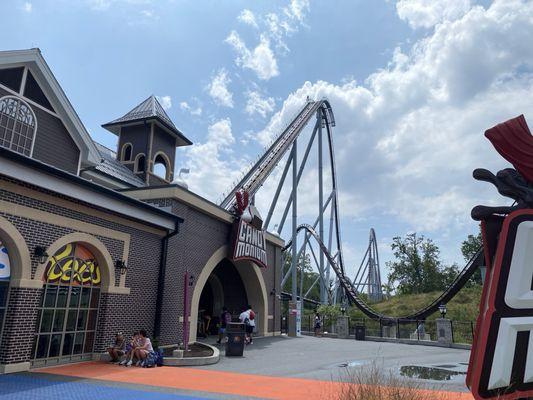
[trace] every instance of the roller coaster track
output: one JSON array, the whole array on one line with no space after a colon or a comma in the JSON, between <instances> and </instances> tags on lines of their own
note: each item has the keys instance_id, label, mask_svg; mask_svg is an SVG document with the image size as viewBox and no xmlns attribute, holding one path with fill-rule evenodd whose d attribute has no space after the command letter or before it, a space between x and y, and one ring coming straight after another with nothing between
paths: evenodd
<instances>
[{"instance_id":1,"label":"roller coaster track","mask_svg":"<svg viewBox=\"0 0 533 400\"><path fill-rule=\"evenodd\" d=\"M445 304L458 293L458 292L468 281L472 276L476 270L483 262L483 249L480 248L444 292L428 305L420 310L404 316L387 316L373 309L358 296L353 284L344 274L341 267L337 263L314 229L309 224L303 224L298 226L297 232L305 231L312 236L326 257L338 278L350 301L370 318L382 320L423 320L432 314L436 312L441 304ZM290 240L283 249L284 252L293 245Z\"/></svg>"},{"instance_id":2,"label":"roller coaster track","mask_svg":"<svg viewBox=\"0 0 533 400\"><path fill-rule=\"evenodd\" d=\"M401 317L384 315L370 307L358 294L358 289L361 282L352 281L346 276L343 256L338 205L338 195L332 129L335 124L334 114L328 100L309 101L262 155L248 172L229 190L220 204L222 208L232 212L236 207L235 193L241 190L246 190L252 199L288 151L292 148L275 195L263 228L267 229L288 171L289 165L293 165L292 194L287 203L277 233L281 233L292 199L296 205L296 190L310 151L316 136L318 141L319 157L319 216L313 226L306 224L296 225L297 215L295 206L293 210L292 238L284 248L284 252L294 244L290 271L282 271L282 288L292 271L294 279L297 270L296 263L308 243L319 272L319 276L313 285L320 281L321 287L321 302L336 300L337 292L344 296L370 318L384 320L422 320L438 310L439 305L447 303L468 281L479 266L483 264L483 252L480 248L475 256L470 260L447 289L431 303L422 309ZM325 203L323 198L322 163L322 128L326 128L329 160L331 172L331 192ZM317 120L298 172L296 174L296 142L299 135L316 114ZM325 289L329 282L329 274L330 266L337 278L333 299L325 297ZM324 242L324 229L323 214L329 205L331 211L328 247ZM310 290L304 295L302 282L299 296L293 279L292 299L299 297L305 301ZM305 231L305 239L300 250L296 252L296 241L298 233ZM320 247L319 262L309 241L311 236ZM332 236L335 231L336 253L332 255ZM375 235L371 230L371 237L375 244ZM378 274L373 285L380 279ZM318 225L319 229L318 234L314 228ZM323 257L328 261L325 265Z\"/></svg>"}]
</instances>

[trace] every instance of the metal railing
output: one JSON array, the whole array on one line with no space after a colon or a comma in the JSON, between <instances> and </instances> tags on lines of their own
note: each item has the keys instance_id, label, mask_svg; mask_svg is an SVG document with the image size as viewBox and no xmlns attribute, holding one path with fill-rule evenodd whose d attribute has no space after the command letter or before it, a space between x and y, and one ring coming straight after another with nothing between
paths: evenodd
<instances>
[{"instance_id":1,"label":"metal railing","mask_svg":"<svg viewBox=\"0 0 533 400\"><path fill-rule=\"evenodd\" d=\"M348 327L350 336L355 336L356 326L364 325L367 337L387 338L391 339L433 342L438 341L437 323L436 320L409 320L401 319L395 320L385 319L381 320L366 318L350 318ZM474 335L475 326L475 322L471 321L461 321L451 320L452 340L453 344L472 344ZM301 328L302 332L314 332L315 320L315 316L311 314L307 314L302 317ZM325 317L321 319L321 332L335 333L336 327L336 319L329 319Z\"/></svg>"}]
</instances>

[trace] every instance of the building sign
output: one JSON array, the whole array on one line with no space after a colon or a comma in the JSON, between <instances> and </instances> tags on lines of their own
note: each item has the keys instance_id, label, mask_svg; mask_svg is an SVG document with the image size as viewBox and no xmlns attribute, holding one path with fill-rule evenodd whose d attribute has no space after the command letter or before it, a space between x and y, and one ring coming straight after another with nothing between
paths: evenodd
<instances>
[{"instance_id":1,"label":"building sign","mask_svg":"<svg viewBox=\"0 0 533 400\"><path fill-rule=\"evenodd\" d=\"M476 328L475 338L472 349L467 382L476 399L499 399L503 400L533 397L533 292L532 288L533 272L533 209L520 211L515 211L504 219L495 254L487 261L492 261L492 267L487 270L487 277L482 299L480 314ZM486 228L483 237L487 237Z\"/></svg>"},{"instance_id":2,"label":"building sign","mask_svg":"<svg viewBox=\"0 0 533 400\"><path fill-rule=\"evenodd\" d=\"M506 400L533 398L533 138L523 115L486 130L485 135L497 150L514 168L507 168L494 174L485 169L476 169L473 175L475 179L493 184L501 194L515 200L511 206L475 206L471 213L473 219L481 221L485 261L487 269L469 364L466 383L477 400L499 399Z\"/></svg>"},{"instance_id":3,"label":"building sign","mask_svg":"<svg viewBox=\"0 0 533 400\"><path fill-rule=\"evenodd\" d=\"M266 244L265 231L261 229L258 229L243 219L240 219L235 222L234 229L233 258L234 261L243 260L250 260L262 267L267 267L267 259Z\"/></svg>"}]
</instances>

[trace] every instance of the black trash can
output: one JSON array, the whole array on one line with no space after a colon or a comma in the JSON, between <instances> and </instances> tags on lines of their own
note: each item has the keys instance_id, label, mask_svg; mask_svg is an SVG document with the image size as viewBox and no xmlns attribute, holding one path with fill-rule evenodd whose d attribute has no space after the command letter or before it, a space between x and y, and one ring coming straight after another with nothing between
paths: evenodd
<instances>
[{"instance_id":1,"label":"black trash can","mask_svg":"<svg viewBox=\"0 0 533 400\"><path fill-rule=\"evenodd\" d=\"M365 340L366 332L366 327L363 325L356 325L355 328L355 340Z\"/></svg>"},{"instance_id":2,"label":"black trash can","mask_svg":"<svg viewBox=\"0 0 533 400\"><path fill-rule=\"evenodd\" d=\"M245 343L245 324L241 323L227 323L226 331L228 340L225 347L225 356L243 356L244 349Z\"/></svg>"}]
</instances>

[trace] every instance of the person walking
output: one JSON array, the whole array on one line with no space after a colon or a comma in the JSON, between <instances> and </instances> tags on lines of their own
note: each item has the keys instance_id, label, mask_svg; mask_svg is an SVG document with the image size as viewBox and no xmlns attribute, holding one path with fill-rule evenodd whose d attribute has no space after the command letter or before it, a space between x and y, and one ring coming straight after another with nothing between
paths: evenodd
<instances>
[{"instance_id":1,"label":"person walking","mask_svg":"<svg viewBox=\"0 0 533 400\"><path fill-rule=\"evenodd\" d=\"M255 313L252 308L251 305L247 305L243 310L239 317L240 321L245 324L246 334L246 344L253 344L253 332L255 328Z\"/></svg>"},{"instance_id":2,"label":"person walking","mask_svg":"<svg viewBox=\"0 0 533 400\"><path fill-rule=\"evenodd\" d=\"M220 344L224 337L226 332L227 324L231 322L232 317L227 308L224 306L222 310L222 312L220 316L220 324L217 343Z\"/></svg>"},{"instance_id":3,"label":"person walking","mask_svg":"<svg viewBox=\"0 0 533 400\"><path fill-rule=\"evenodd\" d=\"M320 335L321 325L321 321L320 314L317 312L316 312L314 320L314 334L315 336L319 336Z\"/></svg>"}]
</instances>

